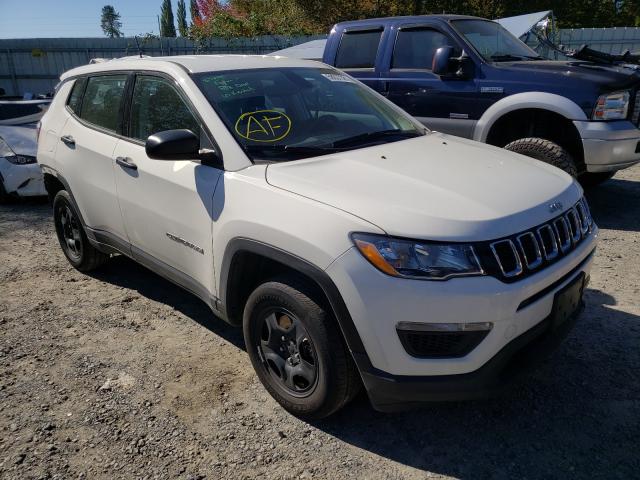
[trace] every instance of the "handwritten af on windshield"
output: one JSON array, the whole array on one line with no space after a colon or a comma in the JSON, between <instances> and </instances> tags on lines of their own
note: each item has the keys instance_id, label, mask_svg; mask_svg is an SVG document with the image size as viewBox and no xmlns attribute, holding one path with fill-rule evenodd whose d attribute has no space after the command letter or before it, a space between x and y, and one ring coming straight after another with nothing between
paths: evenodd
<instances>
[{"instance_id":1,"label":"handwritten af on windshield","mask_svg":"<svg viewBox=\"0 0 640 480\"><path fill-rule=\"evenodd\" d=\"M276 110L260 110L258 111L243 113L238 119L235 125L235 131L242 137L248 140L256 142L274 142L280 140L288 135L291 128L291 119L285 114Z\"/></svg>"}]
</instances>

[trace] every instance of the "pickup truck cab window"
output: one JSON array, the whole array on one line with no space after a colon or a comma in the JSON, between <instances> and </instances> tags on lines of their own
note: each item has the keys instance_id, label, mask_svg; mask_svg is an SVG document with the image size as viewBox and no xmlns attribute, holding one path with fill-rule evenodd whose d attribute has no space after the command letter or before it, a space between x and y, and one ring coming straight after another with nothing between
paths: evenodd
<instances>
[{"instance_id":1,"label":"pickup truck cab window","mask_svg":"<svg viewBox=\"0 0 640 480\"><path fill-rule=\"evenodd\" d=\"M336 57L336 66L339 68L374 68L380 39L383 32L382 29L348 32L344 32Z\"/></svg>"},{"instance_id":2,"label":"pickup truck cab window","mask_svg":"<svg viewBox=\"0 0 640 480\"><path fill-rule=\"evenodd\" d=\"M199 123L176 89L165 79L157 76L137 75L135 82L131 107L130 127L129 136L135 139L145 141L150 135L162 131L177 129L188 129L197 134L201 133Z\"/></svg>"},{"instance_id":3,"label":"pickup truck cab window","mask_svg":"<svg viewBox=\"0 0 640 480\"><path fill-rule=\"evenodd\" d=\"M252 69L218 72L207 72L194 75L195 81L235 138L251 158L278 161L311 157L379 143L386 143L424 134L424 128L400 110L381 100L368 89L344 73L328 68L282 68L278 69Z\"/></svg>"},{"instance_id":4,"label":"pickup truck cab window","mask_svg":"<svg viewBox=\"0 0 640 480\"><path fill-rule=\"evenodd\" d=\"M89 77L81 108L80 118L92 124L113 132L117 131L121 101L124 93L127 75L124 74L120 75L110 75Z\"/></svg>"},{"instance_id":5,"label":"pickup truck cab window","mask_svg":"<svg viewBox=\"0 0 640 480\"><path fill-rule=\"evenodd\" d=\"M486 61L493 62L525 60L540 59L539 55L525 44L516 38L503 27L496 22L481 20L456 20L452 22L454 26Z\"/></svg>"},{"instance_id":6,"label":"pickup truck cab window","mask_svg":"<svg viewBox=\"0 0 640 480\"><path fill-rule=\"evenodd\" d=\"M445 46L453 46L453 42L446 35L432 28L412 28L408 29L401 29L398 33L393 55L391 68L398 69L426 69L431 70L432 66L433 57L438 48Z\"/></svg>"}]
</instances>

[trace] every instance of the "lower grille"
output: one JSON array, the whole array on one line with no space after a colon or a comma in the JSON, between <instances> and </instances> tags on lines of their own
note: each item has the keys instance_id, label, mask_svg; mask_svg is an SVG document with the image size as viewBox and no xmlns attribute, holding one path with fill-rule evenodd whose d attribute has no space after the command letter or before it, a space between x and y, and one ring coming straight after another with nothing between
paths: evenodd
<instances>
[{"instance_id":1,"label":"lower grille","mask_svg":"<svg viewBox=\"0 0 640 480\"><path fill-rule=\"evenodd\" d=\"M397 330L401 343L409 355L419 358L451 358L462 357L468 354L489 334L489 330L471 331L436 332L426 331L415 331Z\"/></svg>"}]
</instances>

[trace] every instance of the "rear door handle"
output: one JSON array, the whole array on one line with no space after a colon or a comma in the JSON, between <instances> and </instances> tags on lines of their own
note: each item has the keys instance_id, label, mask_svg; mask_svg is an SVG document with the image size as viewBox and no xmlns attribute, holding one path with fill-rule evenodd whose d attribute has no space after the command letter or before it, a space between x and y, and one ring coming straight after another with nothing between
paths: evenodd
<instances>
[{"instance_id":1,"label":"rear door handle","mask_svg":"<svg viewBox=\"0 0 640 480\"><path fill-rule=\"evenodd\" d=\"M74 138L70 135L65 135L59 138L64 143L69 147L71 147L75 146L75 142Z\"/></svg>"},{"instance_id":2,"label":"rear door handle","mask_svg":"<svg viewBox=\"0 0 640 480\"><path fill-rule=\"evenodd\" d=\"M128 169L137 170L137 165L128 157L116 157L116 163L121 166Z\"/></svg>"}]
</instances>

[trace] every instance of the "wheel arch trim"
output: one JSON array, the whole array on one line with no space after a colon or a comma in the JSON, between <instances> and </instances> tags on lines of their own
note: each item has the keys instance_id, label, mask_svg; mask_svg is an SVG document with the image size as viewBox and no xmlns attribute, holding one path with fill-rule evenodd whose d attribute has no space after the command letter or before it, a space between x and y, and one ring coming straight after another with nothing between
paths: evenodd
<instances>
[{"instance_id":1,"label":"wheel arch trim","mask_svg":"<svg viewBox=\"0 0 640 480\"><path fill-rule=\"evenodd\" d=\"M560 115L569 121L588 121L586 114L575 102L563 96L546 92L526 92L508 96L500 100L487 109L478 121L473 136L473 140L485 143L491 130L495 123L506 114L521 110L533 109L549 111Z\"/></svg>"},{"instance_id":2,"label":"wheel arch trim","mask_svg":"<svg viewBox=\"0 0 640 480\"><path fill-rule=\"evenodd\" d=\"M228 287L230 277L233 273L232 269L234 260L239 253L249 253L258 255L277 262L306 276L320 288L326 297L335 316L347 345L360 370L367 370L371 365L363 344L344 301L338 289L327 273L319 267L296 255L274 246L260 241L244 237L236 237L229 241L225 250L220 273L219 298L226 304L221 308L227 314L226 307L231 294Z\"/></svg>"}]
</instances>

